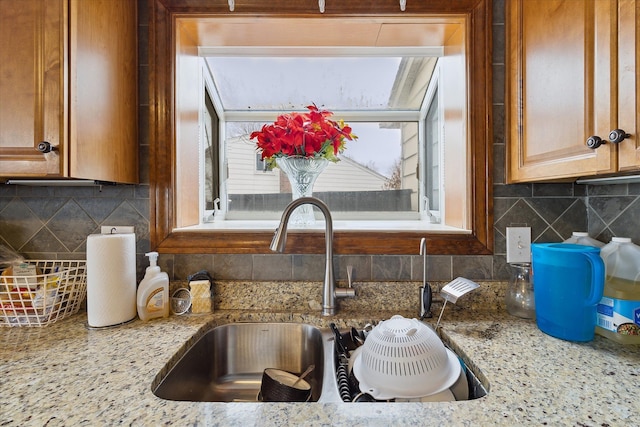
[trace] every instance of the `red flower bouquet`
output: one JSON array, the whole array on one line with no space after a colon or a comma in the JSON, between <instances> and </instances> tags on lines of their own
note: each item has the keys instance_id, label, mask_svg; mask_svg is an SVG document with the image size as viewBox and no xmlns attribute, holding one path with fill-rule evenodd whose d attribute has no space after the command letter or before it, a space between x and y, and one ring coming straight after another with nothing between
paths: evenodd
<instances>
[{"instance_id":1,"label":"red flower bouquet","mask_svg":"<svg viewBox=\"0 0 640 427\"><path fill-rule=\"evenodd\" d=\"M314 104L306 107L310 112L300 113L294 112L280 115L274 123L269 125L264 125L260 131L251 132L250 139L257 139L257 148L261 153L261 158L271 167L275 167L275 158L298 156L309 158L323 158L336 163L340 159L336 156L346 148L346 141L357 139L357 136L352 133L351 127L346 124L342 120L338 121L331 120L332 112L318 109Z\"/></svg>"}]
</instances>

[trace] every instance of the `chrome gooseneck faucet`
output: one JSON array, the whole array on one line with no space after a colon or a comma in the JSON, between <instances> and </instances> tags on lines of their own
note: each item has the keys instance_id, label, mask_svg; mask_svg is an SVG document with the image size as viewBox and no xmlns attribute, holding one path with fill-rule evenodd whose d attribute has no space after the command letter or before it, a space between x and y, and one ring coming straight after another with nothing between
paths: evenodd
<instances>
[{"instance_id":1,"label":"chrome gooseneck faucet","mask_svg":"<svg viewBox=\"0 0 640 427\"><path fill-rule=\"evenodd\" d=\"M292 201L284 210L281 219L280 223L274 234L270 247L271 251L284 252L286 244L286 240L288 224L291 213L299 206L305 204L311 204L319 208L325 219L325 232L326 254L325 275L323 289L322 316L330 316L336 314L336 299L339 297L355 297L355 290L352 288L337 288L335 282L333 264L333 228L332 217L328 207L325 203L318 199L313 197L302 197Z\"/></svg>"}]
</instances>

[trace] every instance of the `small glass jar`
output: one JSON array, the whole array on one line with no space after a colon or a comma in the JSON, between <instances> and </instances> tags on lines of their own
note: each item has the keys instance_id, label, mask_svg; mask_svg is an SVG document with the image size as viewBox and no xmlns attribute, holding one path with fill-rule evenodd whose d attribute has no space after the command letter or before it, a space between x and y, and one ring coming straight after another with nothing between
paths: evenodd
<instances>
[{"instance_id":1,"label":"small glass jar","mask_svg":"<svg viewBox=\"0 0 640 427\"><path fill-rule=\"evenodd\" d=\"M525 264L509 264L512 270L512 274L508 286L506 296L506 303L507 311L512 315L527 319L535 319L535 306L533 282L531 275L531 264L527 263Z\"/></svg>"}]
</instances>

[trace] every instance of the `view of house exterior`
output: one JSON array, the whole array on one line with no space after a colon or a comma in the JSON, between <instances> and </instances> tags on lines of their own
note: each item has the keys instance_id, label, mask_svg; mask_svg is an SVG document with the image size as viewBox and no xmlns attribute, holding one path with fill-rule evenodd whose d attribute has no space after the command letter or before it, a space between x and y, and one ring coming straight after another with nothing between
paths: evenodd
<instances>
[{"instance_id":1,"label":"view of house exterior","mask_svg":"<svg viewBox=\"0 0 640 427\"><path fill-rule=\"evenodd\" d=\"M253 194L257 193L268 194L284 192L290 192L288 179L279 169L263 170L262 163L258 164L259 156L253 143L249 141L247 137L239 137L227 142L227 155L229 175L227 182L227 188L228 194ZM319 176L314 186L314 192L347 191L375 191L384 190L389 178L343 155L338 163L329 163L326 169Z\"/></svg>"}]
</instances>

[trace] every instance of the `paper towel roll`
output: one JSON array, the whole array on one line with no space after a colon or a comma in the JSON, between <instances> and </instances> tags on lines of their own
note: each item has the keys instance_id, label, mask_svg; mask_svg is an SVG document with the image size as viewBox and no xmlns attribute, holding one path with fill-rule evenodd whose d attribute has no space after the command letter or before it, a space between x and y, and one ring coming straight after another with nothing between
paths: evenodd
<instances>
[{"instance_id":1,"label":"paper towel roll","mask_svg":"<svg viewBox=\"0 0 640 427\"><path fill-rule=\"evenodd\" d=\"M87 241L87 303L88 325L92 327L103 327L115 325L132 320L137 315L136 300L136 255L135 234L131 233L124 234L97 234L89 235Z\"/></svg>"}]
</instances>

